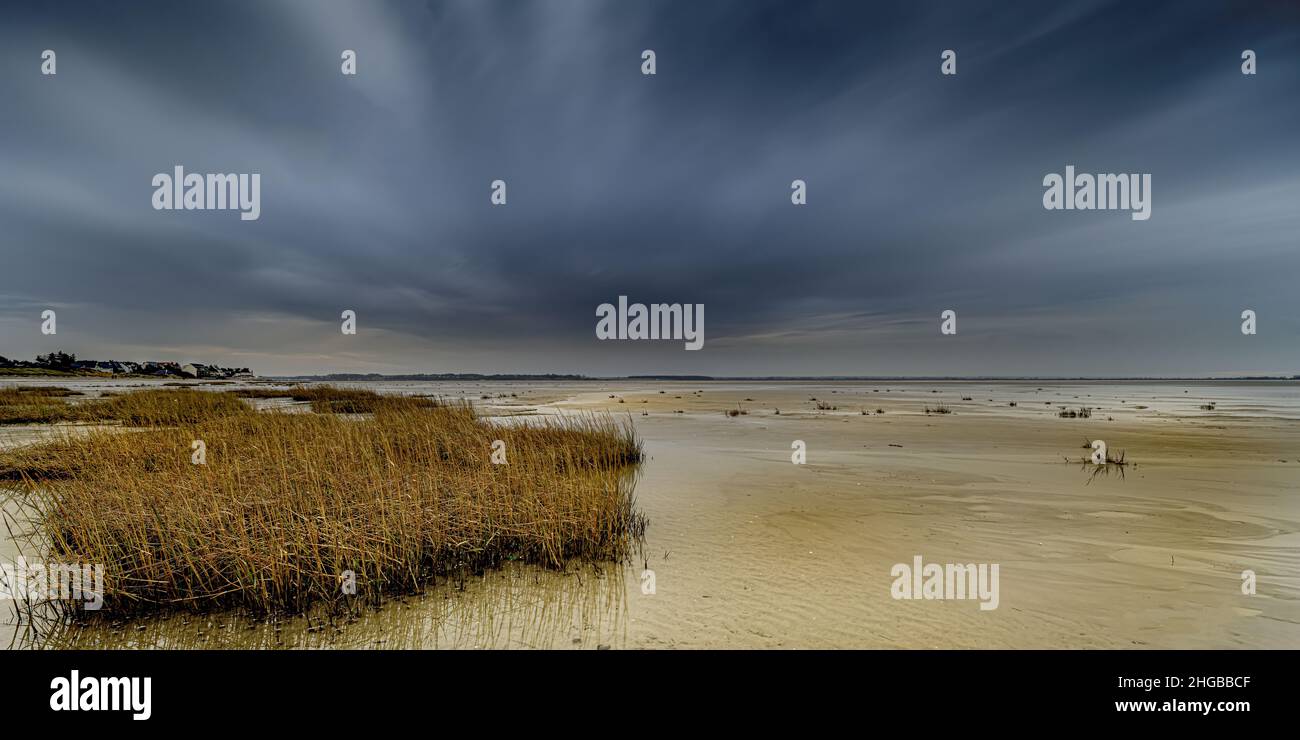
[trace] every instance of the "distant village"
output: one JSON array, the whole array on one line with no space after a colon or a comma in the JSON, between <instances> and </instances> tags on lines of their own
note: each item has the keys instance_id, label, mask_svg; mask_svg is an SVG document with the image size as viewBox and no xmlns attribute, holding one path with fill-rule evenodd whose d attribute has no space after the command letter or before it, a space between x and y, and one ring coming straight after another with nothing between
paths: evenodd
<instances>
[{"instance_id":1,"label":"distant village","mask_svg":"<svg viewBox=\"0 0 1300 740\"><path fill-rule=\"evenodd\" d=\"M139 362L127 361L79 360L75 355L59 351L44 355L38 355L33 361L13 360L0 356L0 373L7 369L68 373L81 375L104 374L209 379L241 379L255 377L248 368L227 368L199 363L182 363L166 361L153 361Z\"/></svg>"}]
</instances>

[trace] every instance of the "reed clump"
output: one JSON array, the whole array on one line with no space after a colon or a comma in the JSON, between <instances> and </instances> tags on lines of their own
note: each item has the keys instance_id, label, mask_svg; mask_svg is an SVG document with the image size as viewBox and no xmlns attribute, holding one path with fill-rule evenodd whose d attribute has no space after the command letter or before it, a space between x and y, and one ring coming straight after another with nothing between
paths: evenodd
<instances>
[{"instance_id":1,"label":"reed clump","mask_svg":"<svg viewBox=\"0 0 1300 740\"><path fill-rule=\"evenodd\" d=\"M108 395L75 403L67 403L64 397L79 394L61 389L53 389L45 393L29 392L36 389L0 390L0 424L79 422L145 427L196 423L209 418L254 412L250 406L231 396L191 389L157 388L116 395Z\"/></svg>"},{"instance_id":2,"label":"reed clump","mask_svg":"<svg viewBox=\"0 0 1300 740\"><path fill-rule=\"evenodd\" d=\"M253 388L243 388L224 391L226 393L240 398L255 399L291 398L294 390L288 389L255 387Z\"/></svg>"},{"instance_id":3,"label":"reed clump","mask_svg":"<svg viewBox=\"0 0 1300 740\"><path fill-rule=\"evenodd\" d=\"M77 420L104 423L115 422L125 426L140 427L196 424L209 419L251 414L254 410L242 401L224 394L191 389L148 389L88 402L71 407Z\"/></svg>"},{"instance_id":4,"label":"reed clump","mask_svg":"<svg viewBox=\"0 0 1300 740\"><path fill-rule=\"evenodd\" d=\"M317 413L374 413L382 409L391 409L403 407L433 408L441 405L439 401L427 397L386 395L367 389L347 388L325 384L310 386L300 385L285 389L250 388L226 391L234 397L266 399L273 398L290 398L297 402L309 402L313 411Z\"/></svg>"},{"instance_id":5,"label":"reed clump","mask_svg":"<svg viewBox=\"0 0 1300 740\"><path fill-rule=\"evenodd\" d=\"M15 498L28 532L23 540L52 562L104 564L106 615L119 616L167 610L239 609L255 614L296 613L321 603L337 609L416 592L438 580L516 560L556 567L572 559L615 560L629 558L647 526L631 495L635 464L643 455L631 423L602 416L530 419L528 424L502 426L479 418L468 404L378 406L372 416L350 419L332 414L256 412L229 394L204 393L245 407L238 413L214 413L180 425L136 430L92 429L0 455L0 476L17 481ZM206 464L194 464L191 451L195 439L206 444ZM175 420L180 416L153 413L148 419Z\"/></svg>"},{"instance_id":6,"label":"reed clump","mask_svg":"<svg viewBox=\"0 0 1300 740\"><path fill-rule=\"evenodd\" d=\"M73 420L74 415L66 405L54 399L52 403L23 403L0 405L0 424L49 424Z\"/></svg>"},{"instance_id":7,"label":"reed clump","mask_svg":"<svg viewBox=\"0 0 1300 740\"><path fill-rule=\"evenodd\" d=\"M0 404L20 402L24 400L41 399L41 398L50 399L84 395L82 392L59 386L31 385L17 385L0 388Z\"/></svg>"},{"instance_id":8,"label":"reed clump","mask_svg":"<svg viewBox=\"0 0 1300 740\"><path fill-rule=\"evenodd\" d=\"M53 423L71 420L74 415L63 399L69 396L81 395L80 392L56 386L27 386L19 385L0 388L0 424L34 424Z\"/></svg>"}]
</instances>

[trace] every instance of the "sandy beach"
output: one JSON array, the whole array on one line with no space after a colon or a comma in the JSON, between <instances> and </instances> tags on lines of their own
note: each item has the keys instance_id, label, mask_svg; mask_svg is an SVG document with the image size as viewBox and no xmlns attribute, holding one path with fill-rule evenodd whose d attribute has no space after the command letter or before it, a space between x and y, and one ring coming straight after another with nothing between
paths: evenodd
<instances>
[{"instance_id":1,"label":"sandy beach","mask_svg":"<svg viewBox=\"0 0 1300 740\"><path fill-rule=\"evenodd\" d=\"M468 399L506 423L526 423L530 415L605 412L631 416L648 452L636 486L637 503L651 520L642 557L620 566L575 566L561 573L522 565L432 589L339 624L307 617L256 623L233 616L177 616L111 624L18 626L5 614L10 647L171 647L900 648L1282 648L1300 643L1300 386L1278 382L817 382L594 381L551 383L372 383L365 386L388 392ZM974 600L904 600L891 597L891 568L917 556L928 562L999 564L998 608L982 611ZM1127 455L1124 469L1103 476L1078 462L1096 438ZM32 427L0 427L0 446L28 444L46 431ZM93 392L148 381L60 381ZM806 464L791 464L792 442L805 443ZM1256 594L1242 594L1245 570L1256 573ZM1089 418L1061 418L1066 409L1091 408ZM642 592L645 569L653 571L654 593ZM6 533L0 557L17 555ZM942 404L951 414L924 413Z\"/></svg>"}]
</instances>

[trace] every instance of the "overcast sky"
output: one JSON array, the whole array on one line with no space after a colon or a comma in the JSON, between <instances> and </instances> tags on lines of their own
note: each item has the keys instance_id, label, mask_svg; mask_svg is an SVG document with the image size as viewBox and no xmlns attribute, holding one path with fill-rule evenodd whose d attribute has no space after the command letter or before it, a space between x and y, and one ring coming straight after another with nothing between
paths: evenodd
<instances>
[{"instance_id":1,"label":"overcast sky","mask_svg":"<svg viewBox=\"0 0 1300 740\"><path fill-rule=\"evenodd\" d=\"M548 0L386 2L31 3L0 10L0 356L24 358L59 348L89 359L165 359L250 367L261 374L328 372L490 372L923 375L1221 375L1300 372L1300 13L1279 2L690 2ZM243 222L235 212L154 211L152 176L178 165L191 172L261 173L261 218ZM705 348L692 352L677 342L597 341L596 306L618 299L705 304ZM1042 178L1071 164L1081 172L1152 174L1151 220L1108 211L1045 211ZM340 74L342 49L357 50L358 75ZM940 312L957 311L958 335L940 335ZM57 310L58 335L41 335L40 312ZM1241 75L1241 50L1258 52L1258 75ZM508 205L490 204L490 182L507 181ZM957 76L940 75L942 50L957 51ZM790 182L807 181L808 205L791 205ZM656 50L657 75L641 75L641 50ZM358 334L339 332L342 310L357 311ZM1258 335L1242 335L1240 313L1257 311ZM57 75L40 74L42 50L57 52Z\"/></svg>"}]
</instances>

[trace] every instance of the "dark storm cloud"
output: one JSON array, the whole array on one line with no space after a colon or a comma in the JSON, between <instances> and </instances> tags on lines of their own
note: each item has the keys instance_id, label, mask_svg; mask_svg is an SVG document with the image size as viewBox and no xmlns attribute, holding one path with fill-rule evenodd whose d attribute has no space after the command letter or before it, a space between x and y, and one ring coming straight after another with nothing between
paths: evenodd
<instances>
[{"instance_id":1,"label":"dark storm cloud","mask_svg":"<svg viewBox=\"0 0 1300 740\"><path fill-rule=\"evenodd\" d=\"M0 354L24 356L54 348L37 331L40 307L60 307L60 342L86 356L212 352L211 360L275 373L327 369L851 374L1190 374L1297 370L1297 237L1300 225L1300 41L1295 14L1280 4L1194 3L915 3L593 2L323 3L302 1L205 6L173 3L77 4L9 11L0 32L1 159ZM617 298L706 304L706 350L595 341L595 306ZM194 172L261 172L262 218L247 223L230 213L152 211L150 178L178 163ZM1089 172L1152 172L1153 219L1134 223L1124 213L1043 211L1041 178L1070 164ZM1246 306L1261 312L1261 334L1244 342L1234 317ZM358 311L362 333L341 339L336 318L344 307ZM958 309L960 336L940 338L938 313ZM939 52L957 49L959 75L939 76ZM1241 49L1259 52L1260 75L1239 74ZM37 73L43 48L59 52L57 77ZM792 179L808 181L809 206L789 205ZM488 184L508 181L509 206L491 207ZM357 50L359 76L339 75L339 53ZM638 73L643 48L658 52L658 75Z\"/></svg>"}]
</instances>

